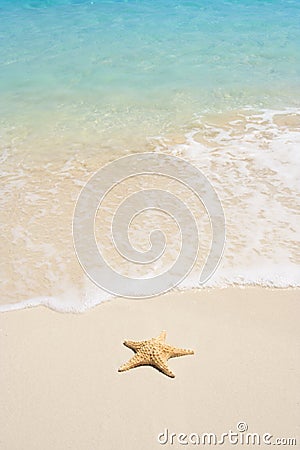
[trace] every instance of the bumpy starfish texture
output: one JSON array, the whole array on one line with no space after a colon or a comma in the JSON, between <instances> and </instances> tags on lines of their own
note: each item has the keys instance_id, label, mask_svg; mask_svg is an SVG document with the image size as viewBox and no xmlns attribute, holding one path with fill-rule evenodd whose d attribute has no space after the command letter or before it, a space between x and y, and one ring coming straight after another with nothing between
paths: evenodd
<instances>
[{"instance_id":1,"label":"bumpy starfish texture","mask_svg":"<svg viewBox=\"0 0 300 450\"><path fill-rule=\"evenodd\" d=\"M166 332L162 331L158 337L143 341L136 342L134 341L124 341L124 345L133 350L135 354L130 360L119 368L119 372L126 371L137 366L150 365L156 368L169 377L174 378L175 376L167 365L167 360L174 357L194 354L194 351L190 350L182 349L171 346L165 343L166 336Z\"/></svg>"}]
</instances>

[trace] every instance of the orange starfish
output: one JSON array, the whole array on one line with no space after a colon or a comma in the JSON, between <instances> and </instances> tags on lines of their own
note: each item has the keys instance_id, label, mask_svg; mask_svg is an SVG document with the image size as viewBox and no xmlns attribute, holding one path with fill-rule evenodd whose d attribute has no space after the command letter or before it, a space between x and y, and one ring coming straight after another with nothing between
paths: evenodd
<instances>
[{"instance_id":1,"label":"orange starfish","mask_svg":"<svg viewBox=\"0 0 300 450\"><path fill-rule=\"evenodd\" d=\"M165 344L166 332L162 331L158 337L143 341L136 342L134 341L124 341L124 345L133 350L136 354L126 363L119 368L119 372L125 371L138 366L145 365L150 365L156 368L166 375L173 378L176 377L168 367L167 364L168 359L181 356L195 354L192 350L181 349Z\"/></svg>"}]
</instances>

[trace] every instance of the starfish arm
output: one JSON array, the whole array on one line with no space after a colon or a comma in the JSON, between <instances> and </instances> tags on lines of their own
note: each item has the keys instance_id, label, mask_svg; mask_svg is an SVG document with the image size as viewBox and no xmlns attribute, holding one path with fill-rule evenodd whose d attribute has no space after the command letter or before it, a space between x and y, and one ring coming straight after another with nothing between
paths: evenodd
<instances>
[{"instance_id":1,"label":"starfish arm","mask_svg":"<svg viewBox=\"0 0 300 450\"><path fill-rule=\"evenodd\" d=\"M176 377L175 376L169 368L166 363L160 356L156 356L153 362L153 365L162 372L166 375L172 378Z\"/></svg>"},{"instance_id":2,"label":"starfish arm","mask_svg":"<svg viewBox=\"0 0 300 450\"><path fill-rule=\"evenodd\" d=\"M166 338L166 331L162 331L158 337L157 336L157 340L162 341L160 342L165 342Z\"/></svg>"},{"instance_id":3,"label":"starfish arm","mask_svg":"<svg viewBox=\"0 0 300 450\"><path fill-rule=\"evenodd\" d=\"M183 356L186 355L190 355L194 354L194 352L193 350L183 349L172 347L170 347L169 350L170 358Z\"/></svg>"},{"instance_id":4,"label":"starfish arm","mask_svg":"<svg viewBox=\"0 0 300 450\"><path fill-rule=\"evenodd\" d=\"M135 351L139 350L145 343L145 341L139 341L141 342L135 341L124 341L123 344L127 347Z\"/></svg>"},{"instance_id":5,"label":"starfish arm","mask_svg":"<svg viewBox=\"0 0 300 450\"><path fill-rule=\"evenodd\" d=\"M121 366L118 370L120 372L126 371L132 368L146 364L144 358L141 357L141 355L135 354L129 361Z\"/></svg>"}]
</instances>

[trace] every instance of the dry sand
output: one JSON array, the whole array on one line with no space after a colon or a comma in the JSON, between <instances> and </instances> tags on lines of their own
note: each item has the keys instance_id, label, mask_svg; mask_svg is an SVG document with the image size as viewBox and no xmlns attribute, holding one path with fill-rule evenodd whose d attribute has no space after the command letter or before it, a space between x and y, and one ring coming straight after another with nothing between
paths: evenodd
<instances>
[{"instance_id":1,"label":"dry sand","mask_svg":"<svg viewBox=\"0 0 300 450\"><path fill-rule=\"evenodd\" d=\"M60 314L42 307L0 314L0 399L0 448L4 450L154 450L160 448L198 448L194 445L180 445L176 438L173 445L160 445L157 440L158 434L167 429L172 433L226 433L229 429L236 431L236 424L242 421L248 423L248 432L269 433L276 438L297 438L298 445L283 447L296 449L299 445L299 345L299 290L236 289L216 290L171 294L151 300L127 300L119 299L105 303L82 315ZM124 339L140 340L156 336L163 329L168 331L167 340L171 345L194 349L196 354L169 360L169 366L176 375L175 379L169 378L150 367L141 367L120 374L117 370L133 353L121 344ZM270 446L232 445L228 442L219 448L270 448Z\"/></svg>"}]
</instances>

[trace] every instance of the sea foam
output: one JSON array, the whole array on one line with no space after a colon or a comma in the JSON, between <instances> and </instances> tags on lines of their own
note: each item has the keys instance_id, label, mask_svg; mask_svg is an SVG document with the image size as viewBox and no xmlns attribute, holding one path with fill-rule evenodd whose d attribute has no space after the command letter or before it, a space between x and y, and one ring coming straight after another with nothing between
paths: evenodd
<instances>
[{"instance_id":1,"label":"sea foam","mask_svg":"<svg viewBox=\"0 0 300 450\"><path fill-rule=\"evenodd\" d=\"M176 289L183 290L238 286L260 286L278 288L300 287L299 256L299 176L300 170L299 147L300 143L299 110L294 108L279 110L262 110L258 112L246 108L229 114L197 117L182 138L167 136L149 137L148 143L153 151L179 156L194 164L203 172L213 185L221 200L226 218L226 243L223 258L217 270L204 286L198 285L203 261L211 241L201 207L192 196L181 193L199 220L200 250L200 261ZM97 167L98 162L89 171L80 159L72 158L60 166L48 165L36 171L22 163L17 170L9 165L6 151L6 165L2 171L7 181L2 203L7 215L7 222L2 224L3 248L8 254L1 264L4 280L2 288L0 311L6 311L41 305L63 312L82 312L114 297L96 286L88 279L76 259L72 241L71 224L74 205L80 189ZM158 216L144 216L135 224L131 239L136 248L143 249L151 231L159 226L167 226L165 232L170 235L167 257L147 268L136 265L132 268L118 257L114 259L109 242L110 222L114 209L127 192L125 186L104 204L97 222L98 238L105 240L103 250L115 269L130 276L153 277L162 271L175 260L178 249L178 239L169 222L165 222ZM145 188L143 181L133 180L133 184L128 191ZM19 196L19 209L14 208L16 196ZM146 179L146 187L151 186L151 180Z\"/></svg>"}]
</instances>

